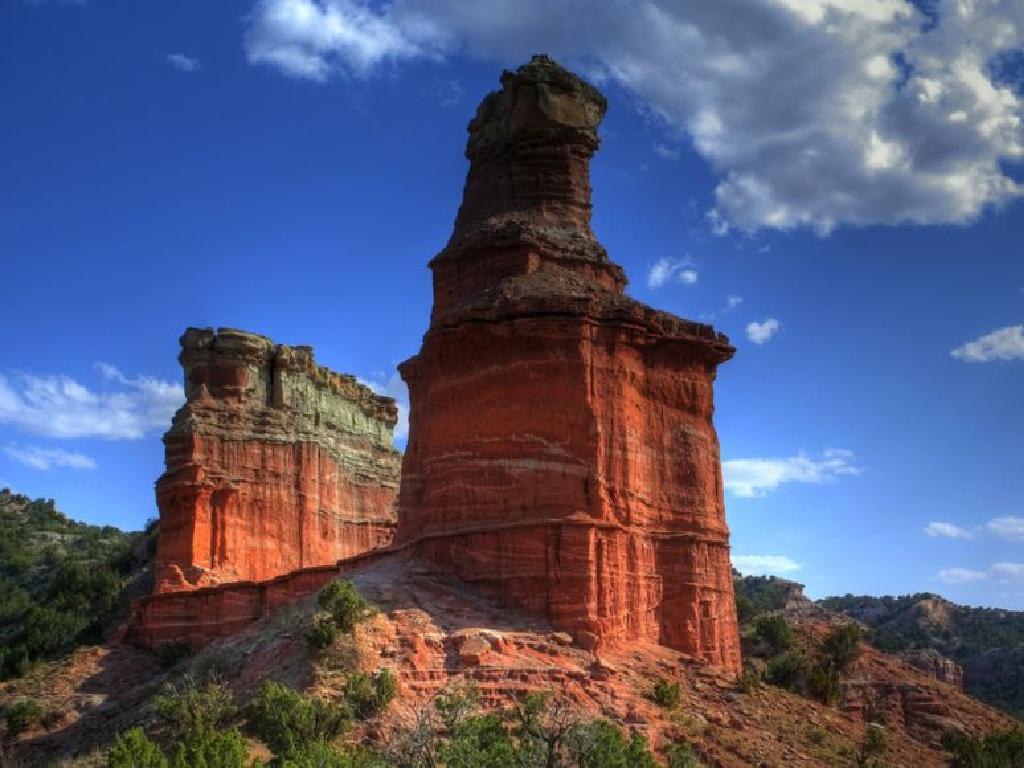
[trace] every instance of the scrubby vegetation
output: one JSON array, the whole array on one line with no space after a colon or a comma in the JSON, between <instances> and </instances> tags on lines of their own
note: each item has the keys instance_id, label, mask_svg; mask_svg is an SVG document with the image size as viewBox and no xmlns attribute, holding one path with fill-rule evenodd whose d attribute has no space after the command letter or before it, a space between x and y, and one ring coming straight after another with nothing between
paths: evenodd
<instances>
[{"instance_id":1,"label":"scrubby vegetation","mask_svg":"<svg viewBox=\"0 0 1024 768\"><path fill-rule=\"evenodd\" d=\"M960 733L950 734L943 738L943 747L954 755L953 768L1019 768L1024 765L1024 730L1018 729L999 733L993 733L981 738L968 736Z\"/></svg>"},{"instance_id":2,"label":"scrubby vegetation","mask_svg":"<svg viewBox=\"0 0 1024 768\"><path fill-rule=\"evenodd\" d=\"M64 653L78 645L99 641L123 605L122 594L128 575L141 564L137 555L139 538L148 534L127 534L109 526L98 527L72 521L56 510L53 500L31 500L23 496L0 491L0 678L18 677L28 671L34 662Z\"/></svg>"},{"instance_id":3,"label":"scrubby vegetation","mask_svg":"<svg viewBox=\"0 0 1024 768\"><path fill-rule=\"evenodd\" d=\"M332 646L339 635L351 633L358 623L372 616L376 610L374 606L362 596L350 581L339 579L328 584L319 592L318 601L321 612L313 617L313 623L306 636L307 642L315 649L321 650Z\"/></svg>"},{"instance_id":4,"label":"scrubby vegetation","mask_svg":"<svg viewBox=\"0 0 1024 768\"><path fill-rule=\"evenodd\" d=\"M516 705L502 712L481 713L476 688L467 684L457 685L437 696L431 705L422 709L414 721L393 731L379 752L342 742L354 717L360 716L350 691L361 688L358 701L371 701L375 713L394 692L394 677L383 673L359 678L339 702L303 695L279 683L267 682L246 708L237 708L227 688L215 679L201 686L188 679L164 692L153 707L160 720L156 739L137 727L119 735L108 754L107 768L268 768L262 762L249 760L242 727L261 740L273 755L271 768L573 768L658 768L659 764L642 734L628 736L611 722L582 720L567 704L542 693L528 694ZM700 765L688 744L671 746L666 755L668 768L696 768Z\"/></svg>"},{"instance_id":5,"label":"scrubby vegetation","mask_svg":"<svg viewBox=\"0 0 1024 768\"><path fill-rule=\"evenodd\" d=\"M660 677L654 684L651 694L651 699L660 706L667 709L672 709L678 706L681 694L680 684L677 682L670 682Z\"/></svg>"}]
</instances>

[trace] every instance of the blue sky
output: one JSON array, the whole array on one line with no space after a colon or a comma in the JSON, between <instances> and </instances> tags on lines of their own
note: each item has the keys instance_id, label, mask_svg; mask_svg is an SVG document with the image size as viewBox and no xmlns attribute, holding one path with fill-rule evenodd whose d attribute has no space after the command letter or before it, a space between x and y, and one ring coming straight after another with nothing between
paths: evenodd
<instances>
[{"instance_id":1,"label":"blue sky","mask_svg":"<svg viewBox=\"0 0 1024 768\"><path fill-rule=\"evenodd\" d=\"M0 480L29 495L51 497L73 517L135 529L156 513L152 487L163 466L160 436L180 399L177 338L187 325L241 327L290 344L312 344L320 361L402 397L393 366L417 351L431 309L428 261L445 243L461 196L466 123L503 68L546 50L598 83L611 101L593 171L596 233L630 277L632 296L683 316L712 322L735 341L738 355L718 373L716 415L728 483L727 508L737 564L751 572L771 571L805 582L811 594L937 591L962 602L1024 608L1024 296L1021 77L1024 13L1016 3L910 5L902 0L733 0L680 11L671 4L524 0L520 3L401 0L385 7L346 0L212 2L5 2L0 10Z\"/></svg>"}]
</instances>

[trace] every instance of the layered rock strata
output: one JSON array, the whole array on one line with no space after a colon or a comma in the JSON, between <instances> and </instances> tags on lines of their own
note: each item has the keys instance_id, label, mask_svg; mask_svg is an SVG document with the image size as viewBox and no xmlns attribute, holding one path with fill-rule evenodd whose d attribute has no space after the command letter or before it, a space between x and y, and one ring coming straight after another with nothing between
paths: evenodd
<instances>
[{"instance_id":1,"label":"layered rock strata","mask_svg":"<svg viewBox=\"0 0 1024 768\"><path fill-rule=\"evenodd\" d=\"M607 106L602 94L546 57L537 57L514 73L503 73L501 90L485 97L469 127L467 182L451 241L433 261L434 307L420 353L399 366L411 396L411 432L403 463L396 542L471 582L487 586L509 602L542 616L590 648L647 640L681 650L733 671L740 663L718 442L712 420L714 371L735 352L725 335L646 306L624 295L626 278L591 232L590 158L598 147L597 129Z\"/></svg>"},{"instance_id":2,"label":"layered rock strata","mask_svg":"<svg viewBox=\"0 0 1024 768\"><path fill-rule=\"evenodd\" d=\"M400 455L391 444L398 413L394 401L376 394L350 376L335 373L316 364L311 348L279 345L265 337L230 329L189 329L181 339L187 400L164 437L167 469L155 485L161 523L155 563L156 593L172 592L231 582L267 580L303 568L329 564L391 542L395 524L394 501L398 486Z\"/></svg>"}]
</instances>

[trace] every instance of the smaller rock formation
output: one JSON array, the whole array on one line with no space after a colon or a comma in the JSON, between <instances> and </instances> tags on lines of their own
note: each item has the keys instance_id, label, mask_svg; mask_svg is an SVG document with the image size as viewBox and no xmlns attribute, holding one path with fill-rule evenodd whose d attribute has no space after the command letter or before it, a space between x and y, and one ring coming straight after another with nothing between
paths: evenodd
<instances>
[{"instance_id":1,"label":"smaller rock formation","mask_svg":"<svg viewBox=\"0 0 1024 768\"><path fill-rule=\"evenodd\" d=\"M896 654L910 665L939 681L951 684L959 690L963 691L963 670L960 665L933 649L914 649L901 652Z\"/></svg>"},{"instance_id":2,"label":"smaller rock formation","mask_svg":"<svg viewBox=\"0 0 1024 768\"><path fill-rule=\"evenodd\" d=\"M263 581L304 568L326 565L391 542L401 455L391 445L398 412L393 400L376 394L351 376L335 373L316 364L311 348L280 345L263 336L230 329L188 329L181 340L187 400L164 437L167 469L155 486L161 519L155 569L157 594L244 580Z\"/></svg>"}]
</instances>

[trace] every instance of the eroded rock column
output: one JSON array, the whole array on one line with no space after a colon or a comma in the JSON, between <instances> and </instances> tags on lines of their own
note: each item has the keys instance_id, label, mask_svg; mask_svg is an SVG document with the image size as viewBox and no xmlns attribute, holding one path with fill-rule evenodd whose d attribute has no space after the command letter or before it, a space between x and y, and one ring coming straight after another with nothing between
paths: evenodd
<instances>
[{"instance_id":1,"label":"eroded rock column","mask_svg":"<svg viewBox=\"0 0 1024 768\"><path fill-rule=\"evenodd\" d=\"M502 89L485 97L469 127L469 174L452 238L432 263L435 308L419 354L399 366L411 395L410 439L403 463L397 539L428 559L575 634L584 645L611 645L638 640L666 644L730 669L739 669L739 650L717 436L712 423L714 371L735 352L725 335L648 307L624 295L625 278L590 230L589 160L598 147L597 127L607 107L602 94L546 57L537 57L516 72L502 75Z\"/></svg>"}]
</instances>

